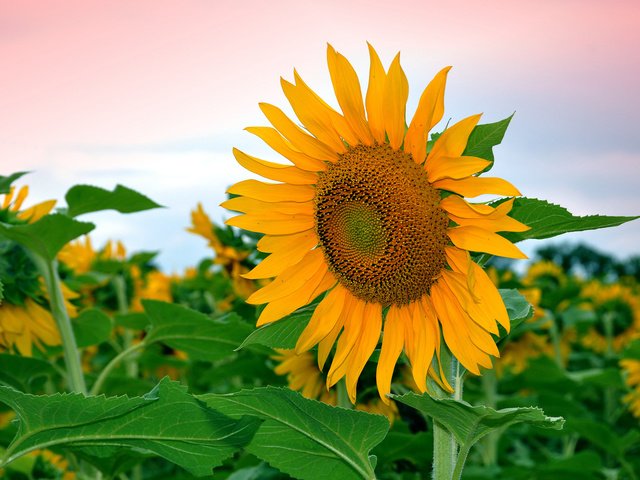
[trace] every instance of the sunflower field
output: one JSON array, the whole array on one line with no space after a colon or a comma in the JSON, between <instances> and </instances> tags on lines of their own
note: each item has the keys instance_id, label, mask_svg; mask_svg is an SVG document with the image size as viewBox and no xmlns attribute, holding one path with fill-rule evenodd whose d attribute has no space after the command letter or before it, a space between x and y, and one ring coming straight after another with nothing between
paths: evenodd
<instances>
[{"instance_id":1,"label":"sunflower field","mask_svg":"<svg viewBox=\"0 0 640 480\"><path fill-rule=\"evenodd\" d=\"M292 120L277 105L259 104L271 126L247 128L274 150L272 160L263 160L234 148L233 155L245 169L272 182L250 179L230 186L223 206L229 211L225 226L210 220L211 205L195 204L185 229L209 244L210 255L178 275L159 270L153 250L132 252L119 240L97 246L89 234L96 226L82 217L105 209L132 215L161 206L144 194L119 184L111 190L91 185L73 185L62 199L30 205L25 172L0 172L0 475L1 479L184 479L210 477L237 480L266 479L639 479L640 468L640 257L619 260L583 246L544 246L527 262L517 242L624 224L637 217L577 216L546 200L525 197L507 180L484 175L494 166L493 147L501 143L512 118L483 124L477 114L435 129L444 116L444 93L449 66L439 71L424 90L413 118L406 118L408 83L398 57L385 69L372 46L366 92L348 60L329 46L326 59L340 112L327 105L296 73L293 84L282 79L282 88L298 120Z\"/></svg>"}]
</instances>

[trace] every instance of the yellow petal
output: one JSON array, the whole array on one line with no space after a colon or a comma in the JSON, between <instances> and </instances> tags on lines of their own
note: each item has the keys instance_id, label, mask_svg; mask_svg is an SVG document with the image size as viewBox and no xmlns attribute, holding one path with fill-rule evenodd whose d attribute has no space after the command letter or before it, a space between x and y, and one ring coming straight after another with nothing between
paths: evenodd
<instances>
[{"instance_id":1,"label":"yellow petal","mask_svg":"<svg viewBox=\"0 0 640 480\"><path fill-rule=\"evenodd\" d=\"M450 213L457 216L467 218L481 218L493 214L497 210L488 205L482 204L474 204L467 202L461 197L457 195L450 195L440 201L440 207ZM513 203L513 198L507 202Z\"/></svg>"},{"instance_id":2,"label":"yellow petal","mask_svg":"<svg viewBox=\"0 0 640 480\"><path fill-rule=\"evenodd\" d=\"M285 115L279 107L264 103L260 103L259 106L269 121L295 148L308 155L319 160L325 160L334 162L338 160L338 156L336 152L316 138L307 134Z\"/></svg>"},{"instance_id":3,"label":"yellow petal","mask_svg":"<svg viewBox=\"0 0 640 480\"><path fill-rule=\"evenodd\" d=\"M453 192L465 197L474 197L485 194L492 194L510 196L518 196L522 194L512 184L501 178L489 177L469 177L458 180L450 179L442 179L433 183L434 187L439 189Z\"/></svg>"},{"instance_id":4,"label":"yellow petal","mask_svg":"<svg viewBox=\"0 0 640 480\"><path fill-rule=\"evenodd\" d=\"M262 311L255 326L261 326L265 324L275 322L292 313L301 307L311 302L315 297L321 293L318 288L325 276L326 272L326 265L323 265L309 277L302 284L298 284L298 289L285 296L269 302Z\"/></svg>"},{"instance_id":5,"label":"yellow petal","mask_svg":"<svg viewBox=\"0 0 640 480\"><path fill-rule=\"evenodd\" d=\"M408 82L405 74L400 65L400 54L398 53L394 59L389 69L385 83L383 110L385 128L391 147L396 150L399 150L403 143L405 130L405 120L406 104L408 97Z\"/></svg>"},{"instance_id":6,"label":"yellow petal","mask_svg":"<svg viewBox=\"0 0 640 480\"><path fill-rule=\"evenodd\" d=\"M347 290L339 284L329 292L325 298L318 304L307 326L298 339L295 348L296 353L299 354L310 349L327 336L333 329L338 322L344 306Z\"/></svg>"},{"instance_id":7,"label":"yellow petal","mask_svg":"<svg viewBox=\"0 0 640 480\"><path fill-rule=\"evenodd\" d=\"M330 119L326 110L317 104L309 97L308 92L285 80L281 79L282 88L296 115L307 130L323 143L338 153L346 152L346 148Z\"/></svg>"},{"instance_id":8,"label":"yellow petal","mask_svg":"<svg viewBox=\"0 0 640 480\"><path fill-rule=\"evenodd\" d=\"M368 145L373 144L373 137L370 131L365 116L365 111L360 84L357 75L355 71L347 59L342 55L336 52L331 45L327 45L327 58L330 74L336 97L347 122L351 128L356 134L361 143Z\"/></svg>"},{"instance_id":9,"label":"yellow petal","mask_svg":"<svg viewBox=\"0 0 640 480\"><path fill-rule=\"evenodd\" d=\"M44 216L51 212L51 211L55 206L57 200L48 200L35 205L19 213L17 216L19 219L24 220L30 223L33 223L39 220Z\"/></svg>"},{"instance_id":10,"label":"yellow petal","mask_svg":"<svg viewBox=\"0 0 640 480\"><path fill-rule=\"evenodd\" d=\"M477 114L466 118L460 121L448 128L439 136L427 157L427 161L425 166L428 172L430 167L429 162L433 159L437 158L441 156L448 157L457 157L461 156L466 147L469 135L479 121L481 114Z\"/></svg>"},{"instance_id":11,"label":"yellow petal","mask_svg":"<svg viewBox=\"0 0 640 480\"><path fill-rule=\"evenodd\" d=\"M469 251L482 252L505 257L525 259L529 258L517 248L514 244L502 237L494 233L475 226L462 226L448 229L448 235L454 245L458 247Z\"/></svg>"},{"instance_id":12,"label":"yellow petal","mask_svg":"<svg viewBox=\"0 0 640 480\"><path fill-rule=\"evenodd\" d=\"M360 330L364 327L364 318L365 302L359 299L355 299L351 314L344 320L344 329L338 341L335 354L327 378L328 385L332 386L343 376L336 373L343 370L339 369L345 362L352 350L358 338ZM346 367L344 370L346 372Z\"/></svg>"},{"instance_id":13,"label":"yellow petal","mask_svg":"<svg viewBox=\"0 0 640 480\"><path fill-rule=\"evenodd\" d=\"M16 211L20 210L21 207L24 201L28 195L29 189L29 185L24 185L26 186L21 187L19 191L14 202L13 203L12 210Z\"/></svg>"},{"instance_id":14,"label":"yellow petal","mask_svg":"<svg viewBox=\"0 0 640 480\"><path fill-rule=\"evenodd\" d=\"M250 179L239 182L229 188L226 193L241 195L251 198L261 200L267 202L281 202L285 201L300 202L307 202L312 200L315 196L315 188L305 185L271 184Z\"/></svg>"},{"instance_id":15,"label":"yellow petal","mask_svg":"<svg viewBox=\"0 0 640 480\"><path fill-rule=\"evenodd\" d=\"M317 272L323 269L323 275L326 270L326 265L322 251L318 249L309 252L298 264L287 269L266 286L253 293L245 302L252 304L260 304L272 301L288 295L297 290L311 277Z\"/></svg>"},{"instance_id":16,"label":"yellow petal","mask_svg":"<svg viewBox=\"0 0 640 480\"><path fill-rule=\"evenodd\" d=\"M415 345L413 357L411 360L412 374L415 382L421 392L427 391L426 379L428 370L432 362L436 341L439 341L439 337L436 337L436 333L435 324L437 321L433 313L422 308L422 301L414 302L412 316L412 322L415 339Z\"/></svg>"},{"instance_id":17,"label":"yellow petal","mask_svg":"<svg viewBox=\"0 0 640 480\"><path fill-rule=\"evenodd\" d=\"M317 237L314 231L308 231L290 235L265 235L257 242L257 249L262 252L267 253L281 252L285 253L299 243L305 243L314 239L316 243L318 242Z\"/></svg>"},{"instance_id":18,"label":"yellow petal","mask_svg":"<svg viewBox=\"0 0 640 480\"><path fill-rule=\"evenodd\" d=\"M377 53L371 45L367 44L369 49L370 59L370 67L369 80L366 98L366 107L369 127L376 142L383 144L386 138L385 134L384 113L384 94L386 79L386 73Z\"/></svg>"},{"instance_id":19,"label":"yellow petal","mask_svg":"<svg viewBox=\"0 0 640 480\"><path fill-rule=\"evenodd\" d=\"M327 336L318 343L318 368L322 371L329 354L333 348L337 338L343 327L346 316L341 314L337 322ZM347 310L349 305L352 303L352 297L349 293L345 299L344 310Z\"/></svg>"},{"instance_id":20,"label":"yellow petal","mask_svg":"<svg viewBox=\"0 0 640 480\"><path fill-rule=\"evenodd\" d=\"M453 294L458 300L461 306L471 318L476 323L489 332L497 335L499 332L493 316L485 309L481 307L482 303L474 299L466 284L466 279L464 275L445 270L443 273L443 280L447 285Z\"/></svg>"},{"instance_id":21,"label":"yellow petal","mask_svg":"<svg viewBox=\"0 0 640 480\"><path fill-rule=\"evenodd\" d=\"M307 215L289 215L276 212L263 212L259 214L245 214L230 218L225 221L225 224L251 231L273 235L283 235L301 232L314 228L315 224L315 217Z\"/></svg>"},{"instance_id":22,"label":"yellow petal","mask_svg":"<svg viewBox=\"0 0 640 480\"><path fill-rule=\"evenodd\" d=\"M442 286L443 282L439 281L434 284L431 288L431 298L434 309L441 326L445 341L447 345L453 354L467 370L479 376L478 364L475 359L474 346L468 336L464 319L459 317L452 306L452 300Z\"/></svg>"},{"instance_id":23,"label":"yellow petal","mask_svg":"<svg viewBox=\"0 0 640 480\"><path fill-rule=\"evenodd\" d=\"M376 303L367 303L363 312L364 324L360 330L359 337L352 351L347 364L346 376L345 380L347 392L352 403L356 402L356 390L357 382L361 373L376 347L380 338L382 323L382 308L380 304Z\"/></svg>"},{"instance_id":24,"label":"yellow petal","mask_svg":"<svg viewBox=\"0 0 640 480\"><path fill-rule=\"evenodd\" d=\"M315 173L306 171L293 166L284 165L267 161L248 155L233 147L233 153L238 163L250 171L269 179L296 185L309 185L317 183L317 176Z\"/></svg>"},{"instance_id":25,"label":"yellow petal","mask_svg":"<svg viewBox=\"0 0 640 480\"><path fill-rule=\"evenodd\" d=\"M503 301L496 287L484 270L474 262L471 262L471 266L476 280L476 285L483 302L487 304L489 309L500 324L509 332L510 328L510 321Z\"/></svg>"},{"instance_id":26,"label":"yellow petal","mask_svg":"<svg viewBox=\"0 0 640 480\"><path fill-rule=\"evenodd\" d=\"M443 178L460 179L470 176L485 169L491 162L480 158L467 156L455 157L437 156L428 160L427 175L429 182L434 182Z\"/></svg>"},{"instance_id":27,"label":"yellow petal","mask_svg":"<svg viewBox=\"0 0 640 480\"><path fill-rule=\"evenodd\" d=\"M271 127L247 127L245 130L259 137L268 145L277 152L289 160L300 169L314 172L327 170L327 165L322 161L307 155L294 148L277 130Z\"/></svg>"},{"instance_id":28,"label":"yellow petal","mask_svg":"<svg viewBox=\"0 0 640 480\"><path fill-rule=\"evenodd\" d=\"M252 198L246 197L233 197L219 205L229 210L245 213L255 214L270 213L275 212L290 215L314 215L314 206L313 202L266 202Z\"/></svg>"},{"instance_id":29,"label":"yellow petal","mask_svg":"<svg viewBox=\"0 0 640 480\"><path fill-rule=\"evenodd\" d=\"M279 251L270 255L262 261L248 273L241 276L248 279L261 279L273 277L279 275L287 268L300 262L305 255L313 248L317 245L317 240L314 235L306 238L304 242L296 242L291 248L284 251Z\"/></svg>"},{"instance_id":30,"label":"yellow petal","mask_svg":"<svg viewBox=\"0 0 640 480\"><path fill-rule=\"evenodd\" d=\"M387 396L390 392L391 381L394 369L404 345L404 326L401 322L400 318L397 314L397 307L393 304L389 309L385 321L382 345L380 355L377 366L376 379L379 394L384 404L389 404L389 399Z\"/></svg>"},{"instance_id":31,"label":"yellow petal","mask_svg":"<svg viewBox=\"0 0 640 480\"><path fill-rule=\"evenodd\" d=\"M501 218L464 218L449 214L449 218L459 225L464 226L473 226L492 232L524 232L531 228L510 217L504 216Z\"/></svg>"},{"instance_id":32,"label":"yellow petal","mask_svg":"<svg viewBox=\"0 0 640 480\"><path fill-rule=\"evenodd\" d=\"M444 113L444 96L447 74L451 68L450 66L441 70L428 85L422 93L417 109L406 133L404 150L412 155L415 162L420 164L425 161L428 136L431 129L441 120Z\"/></svg>"},{"instance_id":33,"label":"yellow petal","mask_svg":"<svg viewBox=\"0 0 640 480\"><path fill-rule=\"evenodd\" d=\"M314 92L307 85L297 73L294 69L294 75L296 86L307 94L307 101L315 106L316 109L325 111L333 127L339 135L341 137L350 145L355 145L359 142L357 136L351 129L345 118L331 107Z\"/></svg>"}]
</instances>

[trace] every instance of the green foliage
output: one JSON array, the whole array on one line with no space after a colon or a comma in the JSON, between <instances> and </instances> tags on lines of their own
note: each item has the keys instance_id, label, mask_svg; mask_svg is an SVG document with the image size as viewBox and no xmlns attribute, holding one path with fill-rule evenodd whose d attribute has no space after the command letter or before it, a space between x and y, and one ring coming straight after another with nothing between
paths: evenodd
<instances>
[{"instance_id":1,"label":"green foliage","mask_svg":"<svg viewBox=\"0 0 640 480\"><path fill-rule=\"evenodd\" d=\"M477 125L470 134L466 147L463 153L464 156L472 156L482 158L493 162L484 171L490 170L493 165L494 157L493 152L493 148L501 143L512 118L514 114L498 122Z\"/></svg>"},{"instance_id":2,"label":"green foliage","mask_svg":"<svg viewBox=\"0 0 640 480\"><path fill-rule=\"evenodd\" d=\"M186 388L174 382L164 380L144 397L85 397L79 394L61 394L34 396L22 393L9 387L0 386L0 400L15 410L21 422L16 437L0 459L0 466L5 465L33 450L57 446L81 453L88 458L94 456L109 457L124 449L147 452L164 458L197 476L211 475L212 470L237 450L250 441L260 422L250 418L231 419L208 408L202 403L187 393ZM95 464L104 465L96 459Z\"/></svg>"},{"instance_id":3,"label":"green foliage","mask_svg":"<svg viewBox=\"0 0 640 480\"><path fill-rule=\"evenodd\" d=\"M76 238L93 230L96 225L86 222L80 222L62 214L50 214L43 217L35 223L19 225L9 225L0 223L0 235L18 243L47 261L52 261L65 244Z\"/></svg>"},{"instance_id":4,"label":"green foliage","mask_svg":"<svg viewBox=\"0 0 640 480\"><path fill-rule=\"evenodd\" d=\"M78 347L82 348L93 345L97 345L108 340L111 334L112 328L112 319L101 310L96 308L90 308L82 311L77 317L72 319L72 324Z\"/></svg>"},{"instance_id":5,"label":"green foliage","mask_svg":"<svg viewBox=\"0 0 640 480\"><path fill-rule=\"evenodd\" d=\"M68 214L73 217L92 212L107 210L115 210L121 213L132 213L162 207L144 195L134 190L128 188L118 184L112 192L99 187L87 185L75 185L64 195L68 206Z\"/></svg>"},{"instance_id":6,"label":"green foliage","mask_svg":"<svg viewBox=\"0 0 640 480\"><path fill-rule=\"evenodd\" d=\"M274 348L291 349L295 348L297 340L309 322L318 302L315 302L302 308L278 321L261 327L252 331L244 340L239 348L244 348L252 345L259 344Z\"/></svg>"},{"instance_id":7,"label":"green foliage","mask_svg":"<svg viewBox=\"0 0 640 480\"><path fill-rule=\"evenodd\" d=\"M556 429L562 429L565 420L559 417L547 417L541 409L536 407L512 408L497 410L482 405L473 406L465 402L447 398L443 399L435 399L428 394L418 395L412 392L404 395L392 395L393 399L417 409L425 415L430 417L447 428L455 437L462 449L468 448L484 436L496 429L509 427L511 425L524 422L538 427Z\"/></svg>"},{"instance_id":8,"label":"green foliage","mask_svg":"<svg viewBox=\"0 0 640 480\"><path fill-rule=\"evenodd\" d=\"M53 366L48 362L40 359L0 353L0 385L3 384L10 386L22 391L32 392L39 390L46 379L55 377L57 373Z\"/></svg>"},{"instance_id":9,"label":"green foliage","mask_svg":"<svg viewBox=\"0 0 640 480\"><path fill-rule=\"evenodd\" d=\"M525 321L533 316L533 307L517 289L499 289L499 292L505 305L512 329L517 327Z\"/></svg>"},{"instance_id":10,"label":"green foliage","mask_svg":"<svg viewBox=\"0 0 640 480\"><path fill-rule=\"evenodd\" d=\"M617 226L640 217L634 216L604 216L600 215L576 216L563 207L538 199L522 197L517 197L514 201L513 207L509 214L512 217L530 227L526 232L505 232L501 235L513 242L517 242L528 239L543 239L553 237L565 233L590 230Z\"/></svg>"},{"instance_id":11,"label":"green foliage","mask_svg":"<svg viewBox=\"0 0 640 480\"><path fill-rule=\"evenodd\" d=\"M17 172L7 176L0 176L0 194L4 194L9 193L11 186L13 182L29 172Z\"/></svg>"},{"instance_id":12,"label":"green foliage","mask_svg":"<svg viewBox=\"0 0 640 480\"><path fill-rule=\"evenodd\" d=\"M297 478L319 480L328 479L374 479L374 464L369 454L370 450L384 439L389 426L387 420L383 417L356 411L332 407L317 401L305 399L299 394L286 389L268 387L263 389L246 390L226 395L204 395L199 398L209 406L235 418L245 415L252 415L264 420L248 447L248 451L284 472Z\"/></svg>"},{"instance_id":13,"label":"green foliage","mask_svg":"<svg viewBox=\"0 0 640 480\"><path fill-rule=\"evenodd\" d=\"M231 355L252 328L235 313L227 314L219 318L213 319L205 315L182 306L153 300L144 300L143 305L151 323L151 328L145 340L149 344L155 342L160 342L172 348L185 351L195 359L215 361Z\"/></svg>"}]
</instances>

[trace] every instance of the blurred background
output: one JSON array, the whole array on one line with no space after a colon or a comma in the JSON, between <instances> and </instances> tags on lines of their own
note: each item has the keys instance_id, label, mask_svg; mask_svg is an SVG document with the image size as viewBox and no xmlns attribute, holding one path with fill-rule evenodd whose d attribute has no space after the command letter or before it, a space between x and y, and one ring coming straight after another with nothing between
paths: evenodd
<instances>
[{"instance_id":1,"label":"blurred background","mask_svg":"<svg viewBox=\"0 0 640 480\"><path fill-rule=\"evenodd\" d=\"M130 250L159 250L158 262L166 272L180 271L208 254L203 240L184 232L190 221L189 213L199 200L217 223L229 216L219 206L227 186L249 175L232 159L232 146L273 161L278 158L242 128L266 124L257 104L264 100L289 110L279 84L280 76L291 80L294 67L312 88L335 107L326 61L327 41L353 62L365 89L369 61L366 40L377 49L386 67L398 50L410 84L408 116L412 115L422 89L442 66L453 65L447 87L445 122L483 111L483 123L497 121L516 112L503 144L497 148L494 174L510 180L525 194L563 205L575 214L635 215L639 213L640 125L640 28L640 4L636 1L441 2L407 1L304 1L171 2L143 0L133 3L68 1L57 3L0 0L0 169L0 175L26 170L34 172L17 183L31 185L30 204L50 198L62 199L72 184L87 183L112 189L118 182L141 191L168 208L129 216L106 212L82 217L100 225L92 236L97 246L110 238L123 240ZM638 252L640 221L612 229L566 235L562 241L582 242L621 259ZM522 248L530 254L544 242L527 241Z\"/></svg>"}]
</instances>

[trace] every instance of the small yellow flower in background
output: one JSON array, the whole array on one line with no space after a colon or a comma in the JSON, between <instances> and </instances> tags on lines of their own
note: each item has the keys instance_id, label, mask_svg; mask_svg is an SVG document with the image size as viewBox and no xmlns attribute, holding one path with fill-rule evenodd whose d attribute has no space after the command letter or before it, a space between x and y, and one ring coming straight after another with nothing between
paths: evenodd
<instances>
[{"instance_id":1,"label":"small yellow flower in background","mask_svg":"<svg viewBox=\"0 0 640 480\"><path fill-rule=\"evenodd\" d=\"M513 258L526 258L522 251L496 232L522 232L529 228L508 216L514 201L510 199L495 207L463 199L484 194L515 196L521 193L504 179L476 176L492 162L463 154L468 140L481 115L474 115L449 126L427 150L428 133L444 117L444 87L450 67L442 69L424 91L407 130L405 120L408 83L397 55L387 71L372 47L368 89L364 101L358 77L347 59L328 45L327 55L330 74L341 114L318 97L294 70L294 83L282 80L282 88L304 129L298 126L277 107L264 103L259 106L273 127L247 128L291 163L281 164L259 159L234 149L235 158L245 168L279 184L248 180L233 185L227 192L236 196L221 205L243 214L229 219L226 224L264 234L256 248L270 255L244 277L252 279L276 278L246 300L251 304L267 304L256 323L262 325L279 320L325 293L295 349L300 354L317 345L323 363L335 342L337 348L327 375L330 386L345 377L349 397L355 404L357 380L384 332L377 373L379 396L387 403L394 367L403 349L409 358L415 382L421 392L426 391L426 378L434 356L440 358L440 331L447 346L467 370L478 375L481 367L491 368L491 357L500 356L492 335L498 333L498 324L509 330L509 319L500 295L484 270L471 259L470 250Z\"/></svg>"},{"instance_id":2,"label":"small yellow flower in background","mask_svg":"<svg viewBox=\"0 0 640 480\"><path fill-rule=\"evenodd\" d=\"M11 186L8 194L4 195L4 197L1 210L7 210L13 212L18 220L29 223L34 223L44 216L51 212L57 202L54 200L50 200L42 202L24 210L20 210L24 201L28 195L29 191L29 187L25 185L18 192L14 199L15 186Z\"/></svg>"},{"instance_id":3,"label":"small yellow flower in background","mask_svg":"<svg viewBox=\"0 0 640 480\"><path fill-rule=\"evenodd\" d=\"M640 418L640 360L630 359L624 359L620 361L620 365L624 372L626 385L632 390L622 400L629 405L629 409L635 417Z\"/></svg>"},{"instance_id":4,"label":"small yellow flower in background","mask_svg":"<svg viewBox=\"0 0 640 480\"><path fill-rule=\"evenodd\" d=\"M134 265L132 268L132 276L134 280L134 297L131 303L131 310L139 312L144 311L141 300L148 299L169 302L173 301L171 290L171 286L172 278L159 271L155 270L151 271L143 278L138 267Z\"/></svg>"},{"instance_id":5,"label":"small yellow flower in background","mask_svg":"<svg viewBox=\"0 0 640 480\"><path fill-rule=\"evenodd\" d=\"M588 308L589 303L597 316L596 326L590 329L587 334L582 337L581 342L584 346L600 353L606 352L608 348L606 331L608 322L610 322L612 341L611 347L615 352L619 352L633 340L640 337L640 297L628 286L620 284L605 285L597 281L588 283L582 290L581 295L588 303L582 306Z\"/></svg>"},{"instance_id":6,"label":"small yellow flower in background","mask_svg":"<svg viewBox=\"0 0 640 480\"><path fill-rule=\"evenodd\" d=\"M552 288L564 285L566 282L566 275L562 268L562 267L551 261L546 260L542 260L535 263L531 264L525 276L522 281L524 285L529 286L537 285Z\"/></svg>"},{"instance_id":7,"label":"small yellow flower in background","mask_svg":"<svg viewBox=\"0 0 640 480\"><path fill-rule=\"evenodd\" d=\"M321 369L322 365L318 366L318 360L315 354L309 351L298 354L293 350L276 349L277 353L272 358L280 363L273 369L277 375L286 375L289 388L300 392L304 397L319 400L330 405L337 405L337 395L335 390L328 389L326 385L326 378ZM400 416L395 402L390 401L387 405L377 397L363 403L356 404L356 409L376 414L385 415L391 423Z\"/></svg>"},{"instance_id":8,"label":"small yellow flower in background","mask_svg":"<svg viewBox=\"0 0 640 480\"><path fill-rule=\"evenodd\" d=\"M11 241L0 239L0 250L9 258L7 265L11 270L0 269L0 276L7 275L3 282L7 290L11 289L11 294L5 291L5 297L0 306L0 350L16 350L24 356L32 356L34 345L41 350L46 345L52 346L60 344L60 337L54 318L46 306L48 299L42 278L38 277L35 267L21 247ZM23 186L14 197L15 187L11 187L10 192L4 196L0 212L4 221L15 224L35 222L50 212L55 205L55 201L46 201L21 211L23 204L28 194L28 186ZM70 301L78 296L62 283L62 290L67 310L70 316L77 315L77 309ZM20 265L22 270L14 270L14 265Z\"/></svg>"},{"instance_id":9,"label":"small yellow flower in background","mask_svg":"<svg viewBox=\"0 0 640 480\"><path fill-rule=\"evenodd\" d=\"M215 253L214 263L223 266L224 270L231 280L235 292L238 297L245 299L251 295L256 289L255 282L244 277L249 272L249 268L243 264L251 252L239 250L230 245L225 245L218 236L215 231L214 225L200 203L198 203L197 208L191 212L192 223L192 227L186 230L208 240L209 246Z\"/></svg>"},{"instance_id":10,"label":"small yellow flower in background","mask_svg":"<svg viewBox=\"0 0 640 480\"><path fill-rule=\"evenodd\" d=\"M93 264L97 257L97 253L94 249L91 240L89 236L85 236L83 240L78 240L70 242L63 247L58 254L58 260L63 263L77 274L83 274L89 272L91 269Z\"/></svg>"}]
</instances>

